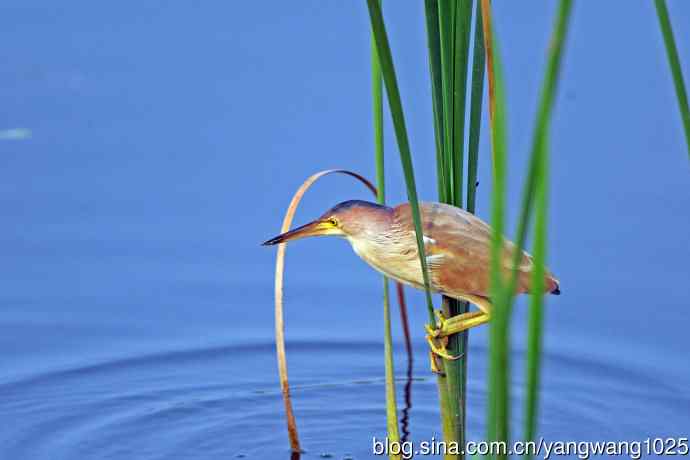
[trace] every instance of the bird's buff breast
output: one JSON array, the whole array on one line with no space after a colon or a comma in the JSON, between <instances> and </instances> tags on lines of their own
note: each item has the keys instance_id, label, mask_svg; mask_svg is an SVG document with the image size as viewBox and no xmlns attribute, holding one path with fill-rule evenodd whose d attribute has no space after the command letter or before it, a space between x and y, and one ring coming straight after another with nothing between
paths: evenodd
<instances>
[{"instance_id":1,"label":"bird's buff breast","mask_svg":"<svg viewBox=\"0 0 690 460\"><path fill-rule=\"evenodd\" d=\"M424 289L424 284L420 265L416 250L402 257L389 242L385 243L371 243L367 241L357 241L350 239L349 240L355 253L372 267L381 273L395 280L419 289ZM434 288L432 280L432 289Z\"/></svg>"}]
</instances>

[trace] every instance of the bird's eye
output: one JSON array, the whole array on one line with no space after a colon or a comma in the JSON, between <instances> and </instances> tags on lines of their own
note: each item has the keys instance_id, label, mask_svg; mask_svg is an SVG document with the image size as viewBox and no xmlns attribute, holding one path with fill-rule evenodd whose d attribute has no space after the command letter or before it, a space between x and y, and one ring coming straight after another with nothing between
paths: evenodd
<instances>
[{"instance_id":1,"label":"bird's eye","mask_svg":"<svg viewBox=\"0 0 690 460\"><path fill-rule=\"evenodd\" d=\"M329 223L336 227L338 226L338 220L332 217L329 219Z\"/></svg>"}]
</instances>

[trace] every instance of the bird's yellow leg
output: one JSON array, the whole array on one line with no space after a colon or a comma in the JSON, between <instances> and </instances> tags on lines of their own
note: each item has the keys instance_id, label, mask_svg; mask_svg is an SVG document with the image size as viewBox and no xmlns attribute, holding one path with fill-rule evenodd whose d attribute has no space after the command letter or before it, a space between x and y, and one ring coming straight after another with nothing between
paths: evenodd
<instances>
[{"instance_id":1,"label":"bird's yellow leg","mask_svg":"<svg viewBox=\"0 0 690 460\"><path fill-rule=\"evenodd\" d=\"M489 321L491 317L491 304L489 298L473 295L463 295L461 298L477 306L480 311L474 312L470 312L454 316L446 319L439 313L439 327L437 330L437 337L446 337L480 325Z\"/></svg>"},{"instance_id":2,"label":"bird's yellow leg","mask_svg":"<svg viewBox=\"0 0 690 460\"><path fill-rule=\"evenodd\" d=\"M442 338L458 333L485 323L490 320L490 314L482 311L476 311L457 315L439 322L439 327L436 331L437 337Z\"/></svg>"}]
</instances>

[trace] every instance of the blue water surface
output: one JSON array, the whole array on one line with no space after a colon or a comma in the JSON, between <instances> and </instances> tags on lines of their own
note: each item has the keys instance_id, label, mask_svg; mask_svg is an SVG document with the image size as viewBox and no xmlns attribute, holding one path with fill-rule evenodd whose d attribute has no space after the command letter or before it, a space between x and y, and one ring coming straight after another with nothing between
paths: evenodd
<instances>
[{"instance_id":1,"label":"blue water surface","mask_svg":"<svg viewBox=\"0 0 690 460\"><path fill-rule=\"evenodd\" d=\"M373 177L368 18L365 2L329 1L273 2L112 2L8 0L0 6L0 369L0 459L289 459L273 344L273 249L258 244L277 233L291 194L310 173L339 166ZM690 428L690 369L688 365L690 313L690 167L674 93L652 2L576 2L551 137L549 265L561 280L563 295L547 299L540 432L547 440L643 440L649 437L688 436ZM288 248L285 301L290 376L305 458L373 458L372 438L385 436L380 277L356 257L344 241L317 239L296 243ZM509 117L509 221L515 221L556 2L493 2L506 79ZM383 2L409 128L420 196L435 200L434 146L422 2ZM426 316L422 295L408 291L415 357L410 430L415 442L440 437L436 385L428 366L422 326ZM485 436L487 330L480 327L470 337L468 423L471 439ZM332 178L316 185L304 198L295 223L303 223L339 201L368 198L366 189L346 178ZM523 411L526 301L517 304L513 337L513 424L519 437ZM690 75L690 3L668 0L682 62ZM386 120L388 200L395 204L406 199L395 142ZM491 188L490 152L485 117L481 142L478 215L488 220ZM406 359L400 347L397 360L401 408ZM394 309L396 342L402 344L398 316Z\"/></svg>"}]
</instances>

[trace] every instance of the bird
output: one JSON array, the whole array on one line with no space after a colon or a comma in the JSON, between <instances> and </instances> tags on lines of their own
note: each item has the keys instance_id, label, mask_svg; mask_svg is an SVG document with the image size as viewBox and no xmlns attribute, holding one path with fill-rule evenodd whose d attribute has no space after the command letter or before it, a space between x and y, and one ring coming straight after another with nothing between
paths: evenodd
<instances>
[{"instance_id":1,"label":"bird","mask_svg":"<svg viewBox=\"0 0 690 460\"><path fill-rule=\"evenodd\" d=\"M470 302L480 309L447 318L437 311L438 328L427 327L427 339L433 353L448 359L459 358L449 354L445 347L448 336L488 322L491 316L490 282L492 230L489 225L473 214L452 205L434 202L420 202L419 206L430 290L448 297ZM394 207L360 200L349 200L335 205L315 220L265 241L262 245L269 246L314 236L335 236L345 238L359 257L376 270L401 283L424 290L425 284L419 256L411 205L407 202ZM517 266L516 293L530 293L531 275L535 265L530 255L523 250ZM505 276L510 273L516 249L515 244L503 237L500 266ZM560 295L560 283L549 270L545 269L544 279L545 293Z\"/></svg>"}]
</instances>

